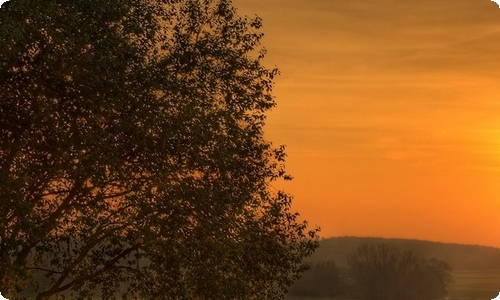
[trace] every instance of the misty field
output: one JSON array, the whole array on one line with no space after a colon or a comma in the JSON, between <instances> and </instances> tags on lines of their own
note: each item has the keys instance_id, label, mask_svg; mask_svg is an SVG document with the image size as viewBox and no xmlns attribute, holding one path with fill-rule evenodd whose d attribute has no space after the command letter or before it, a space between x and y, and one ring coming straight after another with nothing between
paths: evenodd
<instances>
[{"instance_id":1,"label":"misty field","mask_svg":"<svg viewBox=\"0 0 500 300\"><path fill-rule=\"evenodd\" d=\"M449 295L450 299L486 300L494 299L500 293L500 270L482 270L478 271L470 270L457 271L453 272L455 282L450 287L450 293Z\"/></svg>"},{"instance_id":2,"label":"misty field","mask_svg":"<svg viewBox=\"0 0 500 300\"><path fill-rule=\"evenodd\" d=\"M458 270L453 272L454 282L450 287L450 292L448 296L450 300L490 300L496 297L500 292L500 270ZM290 296L285 297L286 300L328 300L332 299L341 300L349 300L344 298L312 297Z\"/></svg>"}]
</instances>

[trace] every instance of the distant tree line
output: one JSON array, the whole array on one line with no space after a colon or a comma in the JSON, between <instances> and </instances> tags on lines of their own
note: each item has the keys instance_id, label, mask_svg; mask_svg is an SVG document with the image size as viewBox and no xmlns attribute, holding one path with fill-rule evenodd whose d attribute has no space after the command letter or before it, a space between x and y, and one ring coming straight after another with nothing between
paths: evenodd
<instances>
[{"instance_id":1,"label":"distant tree line","mask_svg":"<svg viewBox=\"0 0 500 300\"><path fill-rule=\"evenodd\" d=\"M347 277L344 269L336 265L334 261L325 261L314 265L309 265L310 269L303 274L300 280L297 281L290 289L290 294L305 297L333 297L344 294L347 283L345 281Z\"/></svg>"},{"instance_id":2,"label":"distant tree line","mask_svg":"<svg viewBox=\"0 0 500 300\"><path fill-rule=\"evenodd\" d=\"M436 259L424 259L417 256L412 251L404 251L397 247L386 244L364 244L347 256L347 267L337 266L334 261L327 261L311 265L309 270L303 274L302 278L290 288L290 293L294 295L313 297L327 297L360 298L374 300L428 300L441 299L447 295L449 284L453 281L450 267L446 262Z\"/></svg>"}]
</instances>

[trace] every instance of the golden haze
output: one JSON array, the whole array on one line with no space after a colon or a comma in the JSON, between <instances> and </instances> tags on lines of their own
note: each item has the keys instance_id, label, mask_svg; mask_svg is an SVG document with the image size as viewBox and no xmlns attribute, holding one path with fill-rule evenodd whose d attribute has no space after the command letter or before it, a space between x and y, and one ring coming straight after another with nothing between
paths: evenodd
<instances>
[{"instance_id":1,"label":"golden haze","mask_svg":"<svg viewBox=\"0 0 500 300\"><path fill-rule=\"evenodd\" d=\"M319 0L234 0L240 14L263 17L265 37L262 44L269 50L266 62L272 68L275 64L282 70L274 91L278 105L269 116L265 133L274 144L287 144L288 170L296 179L282 186L295 196L294 208L313 225L321 225L323 237L344 235L398 237L496 246L500 248L500 8L490 0L432 0L410 1L388 0L327 1Z\"/></svg>"}]
</instances>

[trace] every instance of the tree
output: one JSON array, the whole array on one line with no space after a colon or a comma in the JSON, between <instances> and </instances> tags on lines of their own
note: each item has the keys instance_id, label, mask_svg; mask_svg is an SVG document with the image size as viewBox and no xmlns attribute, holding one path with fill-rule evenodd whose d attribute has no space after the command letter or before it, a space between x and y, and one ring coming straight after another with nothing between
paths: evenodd
<instances>
[{"instance_id":1,"label":"tree","mask_svg":"<svg viewBox=\"0 0 500 300\"><path fill-rule=\"evenodd\" d=\"M43 299L66 293L78 299L93 296L105 298L188 299L281 299L286 288L305 268L301 261L315 250L317 230L310 230L290 209L292 196L271 188L272 181L292 178L284 172L285 147L275 148L263 138L264 114L276 104L271 93L277 70L263 67L264 50L259 50L261 20L238 16L230 0L11 0L1 7L0 19L0 291L10 299L27 296Z\"/></svg>"},{"instance_id":2,"label":"tree","mask_svg":"<svg viewBox=\"0 0 500 300\"><path fill-rule=\"evenodd\" d=\"M452 280L450 267L447 263L436 259L429 260L417 257L410 251L404 251L396 247L386 244L364 244L358 248L358 250L348 256L348 265L351 276L355 279L357 288L366 299L383 300L389 299L400 300L423 300L442 299L447 293L447 287Z\"/></svg>"},{"instance_id":3,"label":"tree","mask_svg":"<svg viewBox=\"0 0 500 300\"><path fill-rule=\"evenodd\" d=\"M341 270L337 266L334 261L325 261L323 262L317 263L313 271L314 288L319 296L328 297L333 297L340 293L342 289L342 285Z\"/></svg>"},{"instance_id":4,"label":"tree","mask_svg":"<svg viewBox=\"0 0 500 300\"><path fill-rule=\"evenodd\" d=\"M420 299L424 300L429 299L443 299L448 293L448 285L453 282L450 266L445 262L433 258L429 260L420 260L416 266L413 273L413 280L409 282L409 287L410 293L415 295L415 299Z\"/></svg>"},{"instance_id":5,"label":"tree","mask_svg":"<svg viewBox=\"0 0 500 300\"><path fill-rule=\"evenodd\" d=\"M334 261L323 261L310 266L309 270L307 270L299 280L294 283L290 290L290 294L302 297L334 297L345 291L344 290L344 284L343 271L336 265Z\"/></svg>"}]
</instances>

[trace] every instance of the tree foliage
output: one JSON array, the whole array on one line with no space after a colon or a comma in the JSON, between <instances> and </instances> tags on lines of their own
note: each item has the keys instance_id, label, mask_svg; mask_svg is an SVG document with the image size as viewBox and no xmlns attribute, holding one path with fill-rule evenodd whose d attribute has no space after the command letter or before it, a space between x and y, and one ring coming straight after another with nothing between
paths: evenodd
<instances>
[{"instance_id":1,"label":"tree foliage","mask_svg":"<svg viewBox=\"0 0 500 300\"><path fill-rule=\"evenodd\" d=\"M11 0L2 5L0 16L0 291L10 299L31 296L42 299L68 292L75 298L94 296L105 298L139 297L146 299L280 299L285 289L304 268L300 260L314 251L316 230L308 231L306 223L297 221L297 214L290 211L291 196L269 188L273 180L290 179L284 170L284 147L275 148L263 138L264 114L276 104L271 93L277 70L263 67L264 50L259 50L261 19L239 17L230 0Z\"/></svg>"},{"instance_id":2,"label":"tree foliage","mask_svg":"<svg viewBox=\"0 0 500 300\"><path fill-rule=\"evenodd\" d=\"M348 265L350 273L356 283L356 287L364 298L376 300L425 300L442 299L447 293L447 287L452 280L450 266L446 263L436 259L429 260L416 257L411 251L403 251L396 247L385 244L364 244L354 253L348 255Z\"/></svg>"}]
</instances>

